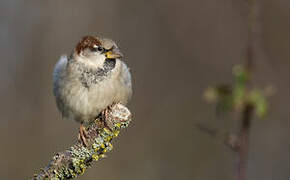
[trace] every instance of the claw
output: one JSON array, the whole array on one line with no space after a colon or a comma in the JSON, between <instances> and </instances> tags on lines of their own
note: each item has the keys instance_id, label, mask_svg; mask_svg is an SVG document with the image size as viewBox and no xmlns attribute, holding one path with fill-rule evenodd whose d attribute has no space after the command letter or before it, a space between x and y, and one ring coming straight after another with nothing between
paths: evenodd
<instances>
[{"instance_id":1,"label":"claw","mask_svg":"<svg viewBox=\"0 0 290 180\"><path fill-rule=\"evenodd\" d=\"M88 138L88 134L84 125L82 124L81 123L79 130L78 140L84 144L84 146L86 146L87 148L88 144L86 138Z\"/></svg>"},{"instance_id":2,"label":"claw","mask_svg":"<svg viewBox=\"0 0 290 180\"><path fill-rule=\"evenodd\" d=\"M108 117L109 113L109 111L111 108L111 106L107 107L109 108L104 109L101 113L101 117L104 127L108 128L111 132L112 130L108 125L106 121Z\"/></svg>"}]
</instances>

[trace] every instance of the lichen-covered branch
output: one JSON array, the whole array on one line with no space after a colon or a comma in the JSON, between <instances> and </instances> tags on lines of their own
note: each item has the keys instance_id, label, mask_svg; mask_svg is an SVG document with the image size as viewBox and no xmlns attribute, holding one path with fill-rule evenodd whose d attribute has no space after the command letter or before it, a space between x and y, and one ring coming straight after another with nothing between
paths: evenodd
<instances>
[{"instance_id":1,"label":"lichen-covered branch","mask_svg":"<svg viewBox=\"0 0 290 180\"><path fill-rule=\"evenodd\" d=\"M87 168L91 166L93 162L97 161L105 156L106 152L111 151L113 147L111 141L116 137L117 137L121 129L127 127L131 120L131 114L129 110L124 106L120 104L115 104L108 110L108 114L105 120L106 126L97 118L95 122L88 126L87 132L88 132L87 142L88 146L84 146L81 142L75 144L65 151L57 153L52 159L48 166L42 169L40 173L34 175L33 179L36 180L53 179L51 180L66 179L72 179L78 176L83 174Z\"/></svg>"}]
</instances>

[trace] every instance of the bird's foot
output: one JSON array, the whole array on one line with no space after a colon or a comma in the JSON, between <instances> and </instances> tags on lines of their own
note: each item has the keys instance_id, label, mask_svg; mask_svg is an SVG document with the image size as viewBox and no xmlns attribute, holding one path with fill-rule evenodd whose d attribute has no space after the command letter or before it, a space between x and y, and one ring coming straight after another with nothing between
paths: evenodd
<instances>
[{"instance_id":1,"label":"bird's foot","mask_svg":"<svg viewBox=\"0 0 290 180\"><path fill-rule=\"evenodd\" d=\"M106 120L108 119L109 111L111 110L111 106L107 107L109 108L104 109L101 113L101 120L103 124L104 127L109 129L111 132L112 130L108 125L107 121Z\"/></svg>"},{"instance_id":2,"label":"bird's foot","mask_svg":"<svg viewBox=\"0 0 290 180\"><path fill-rule=\"evenodd\" d=\"M78 138L79 142L83 143L83 145L87 147L88 145L86 138L87 139L88 138L88 134L84 125L82 123L79 128L79 133Z\"/></svg>"}]
</instances>

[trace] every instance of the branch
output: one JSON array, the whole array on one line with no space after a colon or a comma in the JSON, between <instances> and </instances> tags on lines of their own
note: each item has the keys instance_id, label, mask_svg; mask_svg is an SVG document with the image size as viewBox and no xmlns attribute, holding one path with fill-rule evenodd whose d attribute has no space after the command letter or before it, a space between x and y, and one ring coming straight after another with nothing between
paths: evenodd
<instances>
[{"instance_id":1,"label":"branch","mask_svg":"<svg viewBox=\"0 0 290 180\"><path fill-rule=\"evenodd\" d=\"M131 120L131 114L129 110L124 106L120 104L115 104L108 111L108 115L105 121L108 127L104 127L103 123L98 119L95 120L95 122L88 126L87 130L88 134L87 140L88 146L86 147L80 142L75 144L65 151L57 153L52 159L48 166L42 169L40 173L34 175L33 180L38 180L51 179L55 180L62 179L72 179L78 176L83 174L87 168L91 166L93 162L105 157L105 153L112 150L113 147L111 143L112 139L118 136L120 130L128 126Z\"/></svg>"},{"instance_id":2,"label":"branch","mask_svg":"<svg viewBox=\"0 0 290 180\"><path fill-rule=\"evenodd\" d=\"M238 180L245 180L246 178L246 169L248 157L249 141L249 133L251 125L251 121L253 116L254 107L250 104L246 104L243 110L242 123L240 138L239 146L238 151L238 158L239 156L238 163Z\"/></svg>"},{"instance_id":3,"label":"branch","mask_svg":"<svg viewBox=\"0 0 290 180\"><path fill-rule=\"evenodd\" d=\"M240 180L246 180L246 170L248 157L249 141L249 133L252 119L255 108L251 103L248 102L244 104L242 118L241 122L242 124L240 138L240 146L238 150L238 172L237 179ZM257 15L257 7L256 0L247 0L249 11L248 18L248 43L246 53L246 62L245 64L246 70L250 77L249 80L246 85L246 89L250 89L251 83L251 75L252 75L255 51L254 46L254 39L256 35Z\"/></svg>"}]
</instances>

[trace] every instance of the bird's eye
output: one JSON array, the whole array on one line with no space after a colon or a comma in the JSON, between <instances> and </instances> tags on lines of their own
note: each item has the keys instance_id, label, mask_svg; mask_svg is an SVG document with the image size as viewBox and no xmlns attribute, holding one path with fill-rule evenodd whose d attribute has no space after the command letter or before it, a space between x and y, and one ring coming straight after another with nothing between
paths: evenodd
<instances>
[{"instance_id":1,"label":"bird's eye","mask_svg":"<svg viewBox=\"0 0 290 180\"><path fill-rule=\"evenodd\" d=\"M105 49L99 46L94 46L92 49L92 51L93 51L97 52L95 51L101 52L105 51L103 50Z\"/></svg>"}]
</instances>

